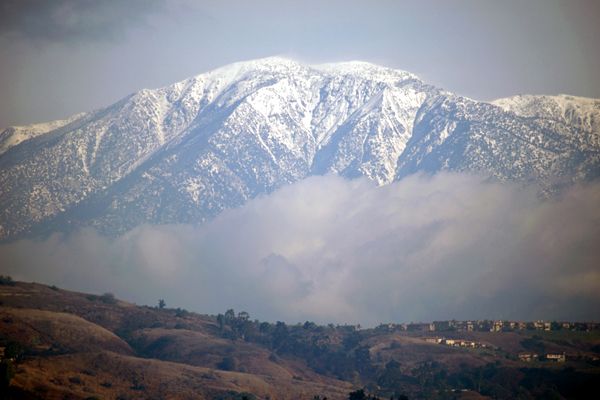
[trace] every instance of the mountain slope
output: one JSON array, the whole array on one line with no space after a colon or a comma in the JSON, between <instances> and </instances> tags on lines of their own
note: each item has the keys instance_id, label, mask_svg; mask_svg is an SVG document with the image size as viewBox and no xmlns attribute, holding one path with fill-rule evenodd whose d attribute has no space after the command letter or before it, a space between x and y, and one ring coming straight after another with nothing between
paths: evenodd
<instances>
[{"instance_id":1,"label":"mountain slope","mask_svg":"<svg viewBox=\"0 0 600 400\"><path fill-rule=\"evenodd\" d=\"M85 117L86 113L80 113L63 120L57 120L45 123L34 124L23 126L7 128L0 133L0 156L12 147L17 145L22 142L26 141L54 130L61 128Z\"/></svg>"},{"instance_id":2,"label":"mountain slope","mask_svg":"<svg viewBox=\"0 0 600 400\"><path fill-rule=\"evenodd\" d=\"M600 154L596 131L582 129L580 125L572 123L552 113L534 117L526 114L518 117L512 109L508 112L496 106L453 96L439 96L426 103L417 116L414 131L407 149L398 161L398 178L420 171L433 172L442 170L465 171L478 171L504 181L508 180L538 184L549 191L557 185L596 178L600 173Z\"/></svg>"},{"instance_id":3,"label":"mountain slope","mask_svg":"<svg viewBox=\"0 0 600 400\"><path fill-rule=\"evenodd\" d=\"M457 170L487 173L499 179L538 183L545 187L598 177L600 164L596 101L570 97L577 114L563 108L544 107L544 114L531 113L530 101L503 100L494 105L456 96L426 84L410 73L356 61L311 67L278 57L233 64L157 90L142 90L102 110L84 114L26 135L22 128L10 128L0 133L4 153L0 155L0 239L11 239L37 233L90 225L109 233L123 232L142 223L202 222L225 209L240 206L249 199L314 174L336 173L349 178L364 176L382 185L417 171Z\"/></svg>"},{"instance_id":4,"label":"mountain slope","mask_svg":"<svg viewBox=\"0 0 600 400\"><path fill-rule=\"evenodd\" d=\"M557 121L577 128L583 131L592 133L597 147L600 133L600 100L566 95L549 96L545 95L536 96L528 95L519 95L517 96L495 100L492 103L499 106L505 110L510 111L520 116L541 119L552 119Z\"/></svg>"}]
</instances>

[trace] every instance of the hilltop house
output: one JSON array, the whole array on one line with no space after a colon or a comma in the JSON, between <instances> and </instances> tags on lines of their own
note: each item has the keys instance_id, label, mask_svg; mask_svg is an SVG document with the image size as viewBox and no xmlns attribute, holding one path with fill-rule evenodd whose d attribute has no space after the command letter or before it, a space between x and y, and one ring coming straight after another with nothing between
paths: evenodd
<instances>
[{"instance_id":1,"label":"hilltop house","mask_svg":"<svg viewBox=\"0 0 600 400\"><path fill-rule=\"evenodd\" d=\"M566 360L566 356L564 353L560 354L556 353L549 353L545 355L546 359L550 361L561 362L565 362Z\"/></svg>"},{"instance_id":2,"label":"hilltop house","mask_svg":"<svg viewBox=\"0 0 600 400\"><path fill-rule=\"evenodd\" d=\"M530 362L538 359L538 355L537 354L529 353L522 353L518 355L519 360L526 362Z\"/></svg>"}]
</instances>

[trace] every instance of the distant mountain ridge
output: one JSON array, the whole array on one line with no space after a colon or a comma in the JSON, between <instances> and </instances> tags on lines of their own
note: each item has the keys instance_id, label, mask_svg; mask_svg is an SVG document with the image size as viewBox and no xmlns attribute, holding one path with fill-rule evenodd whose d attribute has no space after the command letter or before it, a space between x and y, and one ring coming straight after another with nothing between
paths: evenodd
<instances>
[{"instance_id":1,"label":"distant mountain ridge","mask_svg":"<svg viewBox=\"0 0 600 400\"><path fill-rule=\"evenodd\" d=\"M464 98L427 84L411 73L362 62L350 62L313 66L275 57L229 65L159 89L139 91L104 109L76 115L64 121L5 129L0 135L0 240L89 225L108 233L120 233L143 223L199 223L226 209L239 206L256 196L316 174L336 173L349 178L364 176L382 186L415 172L466 171L487 174L501 181L533 182L549 191L558 186L597 178L600 173L600 101L570 96L518 96L487 103Z\"/></svg>"}]
</instances>

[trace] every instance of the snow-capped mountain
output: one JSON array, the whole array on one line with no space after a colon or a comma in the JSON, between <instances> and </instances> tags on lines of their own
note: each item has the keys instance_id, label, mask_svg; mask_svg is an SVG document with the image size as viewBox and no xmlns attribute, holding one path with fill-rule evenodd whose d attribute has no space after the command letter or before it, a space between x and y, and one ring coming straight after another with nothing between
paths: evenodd
<instances>
[{"instance_id":1,"label":"snow-capped mountain","mask_svg":"<svg viewBox=\"0 0 600 400\"><path fill-rule=\"evenodd\" d=\"M142 223L202 222L227 208L239 206L249 199L314 174L336 173L348 177L364 176L382 185L417 171L457 170L483 172L502 180L536 182L549 189L558 183L592 179L600 175L599 101L567 96L522 96L485 103L454 95L425 83L412 74L363 62L350 62L311 66L276 57L234 64L155 90L142 90L106 108L50 123L10 128L0 132L0 239L9 239L50 230L92 225L106 232L122 232Z\"/></svg>"}]
</instances>

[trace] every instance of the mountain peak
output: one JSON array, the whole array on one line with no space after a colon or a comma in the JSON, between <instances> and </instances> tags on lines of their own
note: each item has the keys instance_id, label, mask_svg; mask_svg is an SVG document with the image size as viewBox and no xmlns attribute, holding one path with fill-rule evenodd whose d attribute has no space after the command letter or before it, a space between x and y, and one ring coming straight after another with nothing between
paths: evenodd
<instances>
[{"instance_id":1,"label":"mountain peak","mask_svg":"<svg viewBox=\"0 0 600 400\"><path fill-rule=\"evenodd\" d=\"M326 74L329 75L348 75L357 76L366 79L386 81L409 80L420 80L417 76L407 71L381 66L370 62L357 60L327 63L317 64L308 64L289 58L281 56L272 56L268 57L236 62L206 72L198 75L190 79L214 78L232 81L251 73L297 74L306 75Z\"/></svg>"},{"instance_id":2,"label":"mountain peak","mask_svg":"<svg viewBox=\"0 0 600 400\"><path fill-rule=\"evenodd\" d=\"M288 72L292 70L297 70L302 68L306 68L304 65L291 59L279 56L273 56L262 58L236 62L208 71L199 75L237 75L254 71L267 72Z\"/></svg>"},{"instance_id":3,"label":"mountain peak","mask_svg":"<svg viewBox=\"0 0 600 400\"><path fill-rule=\"evenodd\" d=\"M413 79L420 80L417 76L409 72L403 70L391 68L365 61L355 60L350 61L346 61L313 65L312 67L319 70L334 73L340 73L354 75L369 75L376 79L386 77L396 78L400 77L404 79Z\"/></svg>"}]
</instances>

